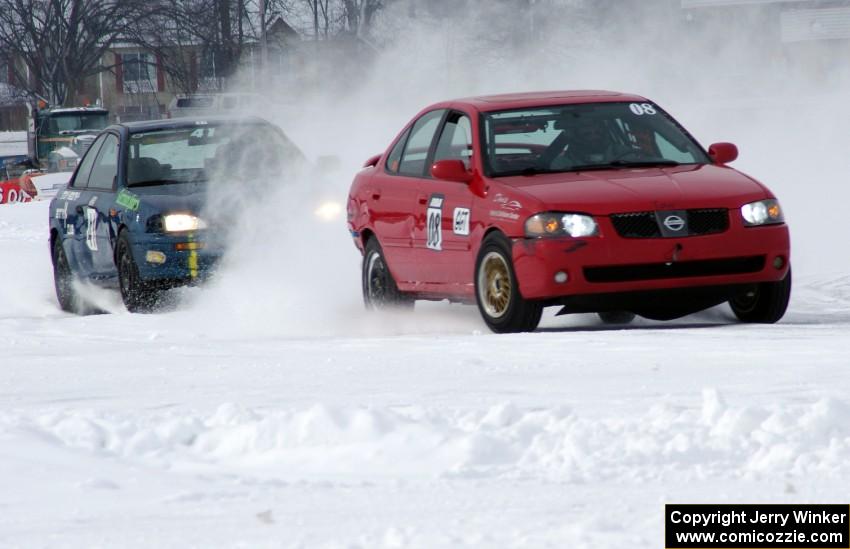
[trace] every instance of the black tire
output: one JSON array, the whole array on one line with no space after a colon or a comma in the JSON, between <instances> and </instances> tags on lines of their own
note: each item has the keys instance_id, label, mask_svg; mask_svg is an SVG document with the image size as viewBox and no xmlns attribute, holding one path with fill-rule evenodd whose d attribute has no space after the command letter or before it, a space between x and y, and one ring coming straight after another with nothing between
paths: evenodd
<instances>
[{"instance_id":1,"label":"black tire","mask_svg":"<svg viewBox=\"0 0 850 549\"><path fill-rule=\"evenodd\" d=\"M790 269L782 281L761 283L753 286L729 301L732 310L739 320L746 323L761 323L770 324L775 323L783 317L789 304L792 286L792 275Z\"/></svg>"},{"instance_id":2,"label":"black tire","mask_svg":"<svg viewBox=\"0 0 850 549\"><path fill-rule=\"evenodd\" d=\"M52 257L54 276L54 283L56 295L61 309L66 312L81 315L91 314L91 308L79 294L74 286L77 281L77 277L73 273L64 250L62 243L61 238L57 237L54 241L52 249Z\"/></svg>"},{"instance_id":3,"label":"black tire","mask_svg":"<svg viewBox=\"0 0 850 549\"><path fill-rule=\"evenodd\" d=\"M126 231L122 231L119 235L116 247L115 257L118 274L120 292L124 305L130 313L150 312L156 310L159 304L159 292L147 285L141 280L138 269L132 254L129 237Z\"/></svg>"},{"instance_id":4,"label":"black tire","mask_svg":"<svg viewBox=\"0 0 850 549\"><path fill-rule=\"evenodd\" d=\"M597 313L600 319L604 324L615 325L623 325L631 323L635 319L636 315L629 311L606 311Z\"/></svg>"},{"instance_id":5,"label":"black tire","mask_svg":"<svg viewBox=\"0 0 850 549\"><path fill-rule=\"evenodd\" d=\"M386 260L377 239L373 237L367 241L363 258L362 269L362 288L364 303L367 309L376 310L391 308L411 309L415 303L412 297L400 291L388 268Z\"/></svg>"},{"instance_id":6,"label":"black tire","mask_svg":"<svg viewBox=\"0 0 850 549\"><path fill-rule=\"evenodd\" d=\"M543 306L538 302L524 299L520 293L511 257L510 242L500 233L494 232L485 237L476 261L474 278L476 299L481 316L492 331L498 333L532 332L539 324L542 314Z\"/></svg>"}]
</instances>

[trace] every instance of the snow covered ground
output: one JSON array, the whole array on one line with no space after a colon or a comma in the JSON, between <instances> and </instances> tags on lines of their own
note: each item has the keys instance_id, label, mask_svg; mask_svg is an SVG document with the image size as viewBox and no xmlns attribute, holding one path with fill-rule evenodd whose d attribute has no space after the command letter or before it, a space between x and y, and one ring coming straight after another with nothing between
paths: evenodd
<instances>
[{"instance_id":1,"label":"snow covered ground","mask_svg":"<svg viewBox=\"0 0 850 549\"><path fill-rule=\"evenodd\" d=\"M268 256L288 255L294 275L286 275L274 259L236 269L210 288L182 291L180 309L156 315L130 315L109 292L95 295L110 314L76 317L61 313L55 304L45 232L48 202L42 201L0 209L0 524L1 547L612 547L660 547L664 502L843 502L850 487L850 361L847 354L850 319L850 275L802 273L788 317L775 326L738 326L724 307L672 323L640 322L630 329L606 330L591 316L548 318L538 334L491 336L470 307L426 303L411 315L369 317L358 306L358 258L353 248L316 258L269 243ZM341 225L319 230L318 241L345 239ZM316 280L300 288L294 279L312 272ZM267 291L278 280L280 292Z\"/></svg>"},{"instance_id":2,"label":"snow covered ground","mask_svg":"<svg viewBox=\"0 0 850 549\"><path fill-rule=\"evenodd\" d=\"M0 156L23 155L27 155L27 132L20 132L0 131Z\"/></svg>"}]
</instances>

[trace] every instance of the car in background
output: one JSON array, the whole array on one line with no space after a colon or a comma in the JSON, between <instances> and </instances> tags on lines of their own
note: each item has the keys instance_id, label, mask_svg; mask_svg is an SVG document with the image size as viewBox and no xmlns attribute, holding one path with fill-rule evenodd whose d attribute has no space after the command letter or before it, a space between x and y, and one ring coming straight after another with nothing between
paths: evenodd
<instances>
[{"instance_id":1,"label":"car in background","mask_svg":"<svg viewBox=\"0 0 850 549\"><path fill-rule=\"evenodd\" d=\"M40 170L29 168L29 164L21 164L12 169L6 170L6 175L0 174L0 204L8 203L27 202L52 198L60 188L65 188L72 174L71 172L64 172L46 173Z\"/></svg>"},{"instance_id":2,"label":"car in background","mask_svg":"<svg viewBox=\"0 0 850 549\"><path fill-rule=\"evenodd\" d=\"M5 156L0 156L0 204L6 204L31 201L37 193L36 189L26 180L22 180L22 176L31 168L31 164L27 155L7 155Z\"/></svg>"},{"instance_id":3,"label":"car in background","mask_svg":"<svg viewBox=\"0 0 850 549\"><path fill-rule=\"evenodd\" d=\"M660 106L642 96L600 91L568 91L480 97L431 104L408 123L384 154L371 158L352 183L347 208L349 231L362 254L362 288L366 306L408 305L420 298L476 303L485 322L495 332L532 331L538 326L544 306L560 306L560 313L598 312L604 322L625 323L636 315L659 320L674 319L726 302L742 322L774 323L784 315L791 291L789 231L777 198L764 185L728 166L739 154L732 143L716 143L706 150Z\"/></svg>"},{"instance_id":4,"label":"car in background","mask_svg":"<svg viewBox=\"0 0 850 549\"><path fill-rule=\"evenodd\" d=\"M22 179L30 182L36 191L36 198L42 200L54 197L60 190L64 190L73 174L73 172L62 172L46 173L34 170L28 172L23 175Z\"/></svg>"},{"instance_id":5,"label":"car in background","mask_svg":"<svg viewBox=\"0 0 850 549\"><path fill-rule=\"evenodd\" d=\"M0 204L11 204L32 201L37 194L35 189L31 184L27 185L25 181L21 182L21 178L14 178L6 180L0 180Z\"/></svg>"},{"instance_id":6,"label":"car in background","mask_svg":"<svg viewBox=\"0 0 850 549\"><path fill-rule=\"evenodd\" d=\"M207 204L210 181L222 181L232 186L232 193L247 192L244 183L295 172L306 162L302 153L277 126L259 118L229 117L198 118L125 123L107 127L90 146L68 184L50 203L49 232L56 294L62 310L83 314L94 310L78 290L80 281L108 288L117 288L128 311L147 311L158 307L162 291L177 286L197 283L210 276L225 250L226 236L232 222L227 212Z\"/></svg>"}]
</instances>

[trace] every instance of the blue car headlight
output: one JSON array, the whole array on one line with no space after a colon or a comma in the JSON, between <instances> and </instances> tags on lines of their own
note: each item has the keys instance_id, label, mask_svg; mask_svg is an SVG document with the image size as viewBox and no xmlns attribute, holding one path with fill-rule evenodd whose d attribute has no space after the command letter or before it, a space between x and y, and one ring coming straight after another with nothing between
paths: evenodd
<instances>
[{"instance_id":1,"label":"blue car headlight","mask_svg":"<svg viewBox=\"0 0 850 549\"><path fill-rule=\"evenodd\" d=\"M202 219L194 215L185 213L173 213L163 215L157 214L150 217L147 221L146 228L147 232L161 233L162 232L189 232L208 228L207 223Z\"/></svg>"},{"instance_id":2,"label":"blue car headlight","mask_svg":"<svg viewBox=\"0 0 850 549\"><path fill-rule=\"evenodd\" d=\"M169 214L163 216L163 227L166 232L180 232L193 231L207 228L207 224L202 219L190 214Z\"/></svg>"}]
</instances>

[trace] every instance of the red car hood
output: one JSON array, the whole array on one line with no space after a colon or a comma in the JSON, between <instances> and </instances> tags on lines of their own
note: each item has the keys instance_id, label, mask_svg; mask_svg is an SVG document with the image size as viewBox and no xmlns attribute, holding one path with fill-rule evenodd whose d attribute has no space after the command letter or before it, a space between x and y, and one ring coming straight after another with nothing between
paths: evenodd
<instances>
[{"instance_id":1,"label":"red car hood","mask_svg":"<svg viewBox=\"0 0 850 549\"><path fill-rule=\"evenodd\" d=\"M594 171L499 178L499 182L514 188L534 199L540 200L540 211L549 210L574 211L602 215L618 212L722 207L735 209L745 203L765 198L769 194L764 187L745 175L731 168L711 165Z\"/></svg>"}]
</instances>

